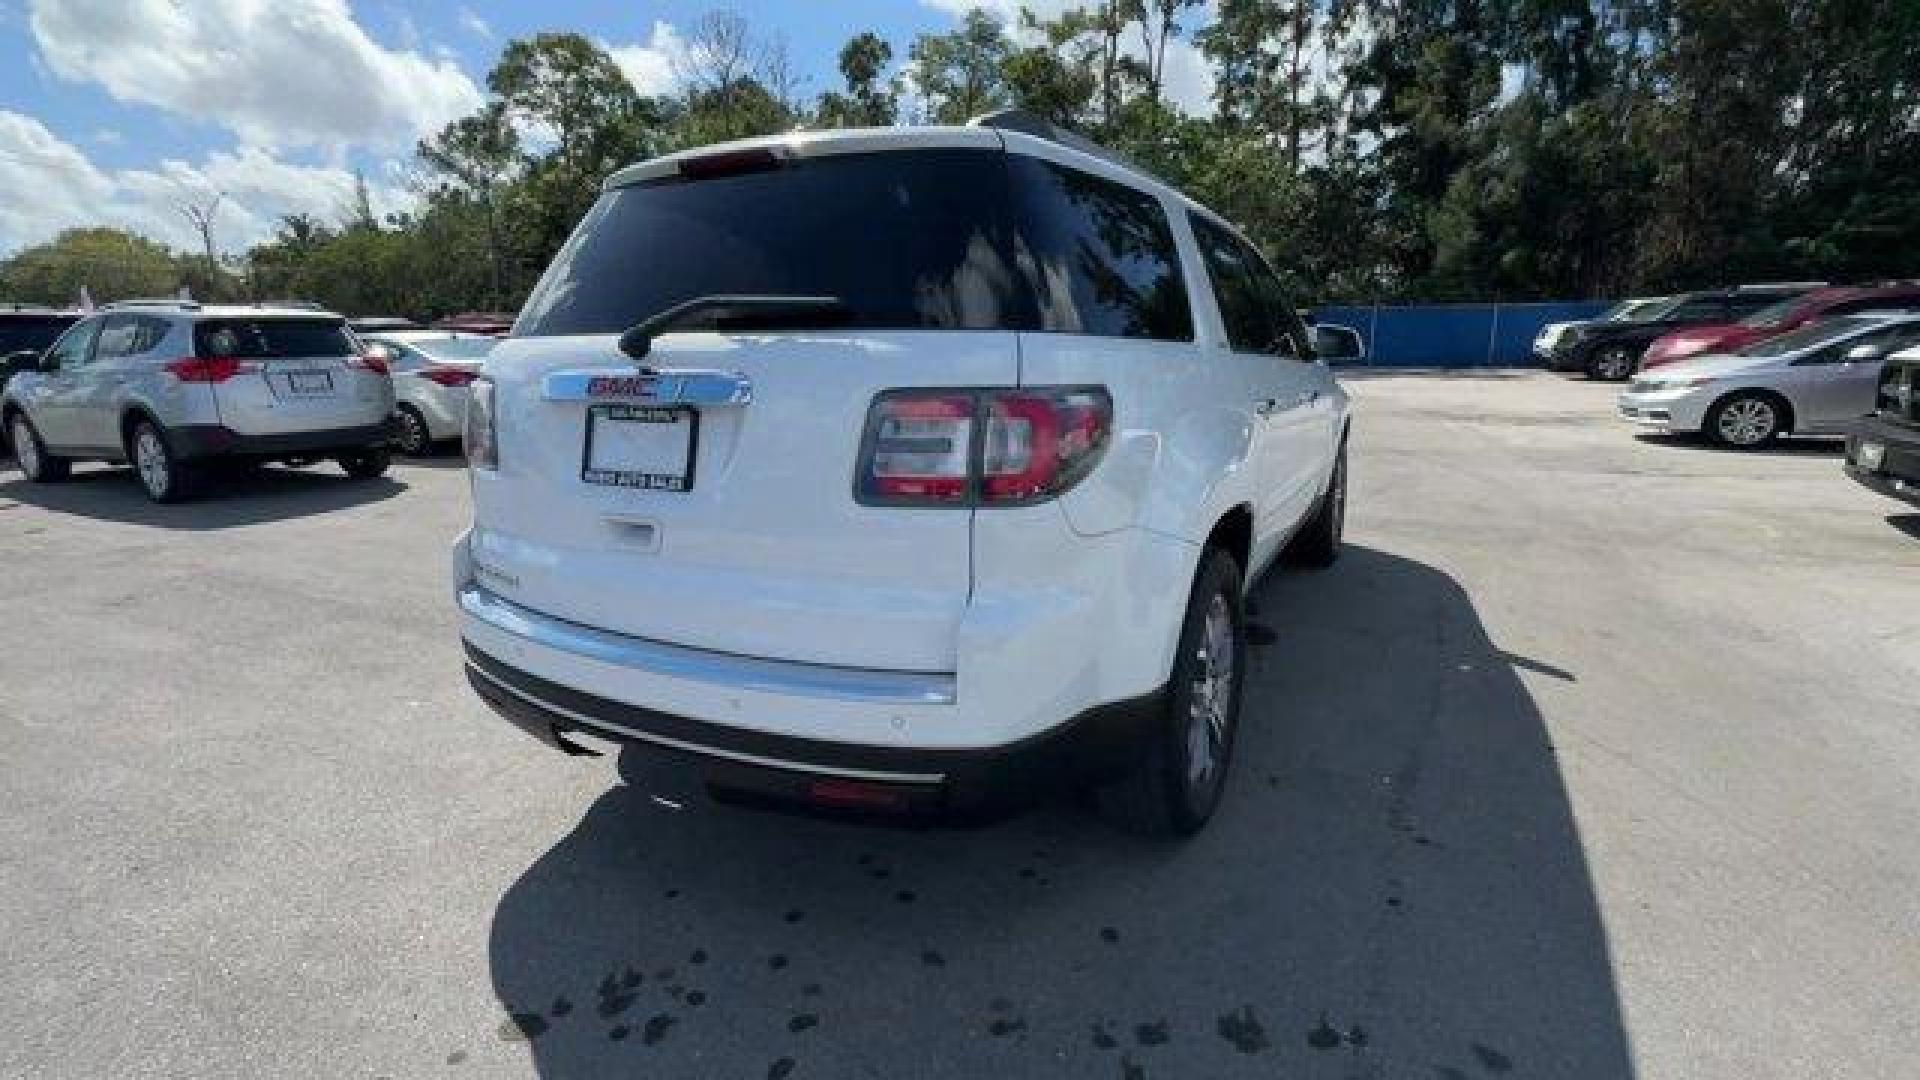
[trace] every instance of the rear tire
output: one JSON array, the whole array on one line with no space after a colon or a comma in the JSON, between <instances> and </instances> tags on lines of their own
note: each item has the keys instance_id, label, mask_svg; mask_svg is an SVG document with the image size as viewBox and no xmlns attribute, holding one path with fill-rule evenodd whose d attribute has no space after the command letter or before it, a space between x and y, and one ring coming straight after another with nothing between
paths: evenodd
<instances>
[{"instance_id":1,"label":"rear tire","mask_svg":"<svg viewBox=\"0 0 1920 1080\"><path fill-rule=\"evenodd\" d=\"M391 452L383 447L375 447L340 455L337 459L339 465L348 476L357 479L373 479L384 475L389 469L391 462Z\"/></svg>"},{"instance_id":2,"label":"rear tire","mask_svg":"<svg viewBox=\"0 0 1920 1080\"><path fill-rule=\"evenodd\" d=\"M1320 568L1329 567L1338 559L1343 539L1347 500L1347 445L1343 437L1327 488L1308 522L1289 544L1286 554L1287 560L1298 565Z\"/></svg>"},{"instance_id":3,"label":"rear tire","mask_svg":"<svg viewBox=\"0 0 1920 1080\"><path fill-rule=\"evenodd\" d=\"M15 411L8 420L8 434L16 461L27 480L35 484L56 483L66 480L70 476L71 464L68 460L50 454L25 415Z\"/></svg>"},{"instance_id":4,"label":"rear tire","mask_svg":"<svg viewBox=\"0 0 1920 1080\"><path fill-rule=\"evenodd\" d=\"M428 455L434 446L430 430L422 414L413 405L401 404L397 410L399 429L396 444L403 455L419 457Z\"/></svg>"},{"instance_id":5,"label":"rear tire","mask_svg":"<svg viewBox=\"0 0 1920 1080\"><path fill-rule=\"evenodd\" d=\"M179 502L191 497L196 486L197 474L193 467L179 459L172 450L162 430L151 420L141 419L135 422L128 436L127 453L145 494L152 501L160 504Z\"/></svg>"},{"instance_id":6,"label":"rear tire","mask_svg":"<svg viewBox=\"0 0 1920 1080\"><path fill-rule=\"evenodd\" d=\"M1135 833L1157 837L1182 837L1196 834L1215 812L1223 795L1237 729L1246 664L1241 568L1229 552L1211 547L1203 556L1188 603L1162 717L1149 734L1138 761L1128 773L1095 791L1099 807L1116 824Z\"/></svg>"}]
</instances>

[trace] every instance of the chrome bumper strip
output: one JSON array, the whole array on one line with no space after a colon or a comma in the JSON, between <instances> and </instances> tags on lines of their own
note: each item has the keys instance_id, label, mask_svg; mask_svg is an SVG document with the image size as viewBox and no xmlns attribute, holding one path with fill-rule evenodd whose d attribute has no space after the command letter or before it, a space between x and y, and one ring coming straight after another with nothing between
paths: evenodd
<instances>
[{"instance_id":1,"label":"chrome bumper strip","mask_svg":"<svg viewBox=\"0 0 1920 1080\"><path fill-rule=\"evenodd\" d=\"M892 705L952 705L956 699L956 679L953 673L859 669L743 656L664 643L604 631L544 615L500 597L472 582L459 589L459 606L469 616L501 632L550 648L596 661L641 672L728 688L791 696Z\"/></svg>"}]
</instances>

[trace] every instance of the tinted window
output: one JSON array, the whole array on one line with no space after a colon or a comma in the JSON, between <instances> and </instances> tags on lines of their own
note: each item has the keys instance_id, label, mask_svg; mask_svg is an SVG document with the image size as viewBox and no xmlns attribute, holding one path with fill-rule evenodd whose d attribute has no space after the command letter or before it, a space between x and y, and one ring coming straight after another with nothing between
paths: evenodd
<instances>
[{"instance_id":1,"label":"tinted window","mask_svg":"<svg viewBox=\"0 0 1920 1080\"><path fill-rule=\"evenodd\" d=\"M99 358L131 357L142 355L153 350L165 338L170 324L164 319L152 316L119 314L106 317L95 354Z\"/></svg>"},{"instance_id":2,"label":"tinted window","mask_svg":"<svg viewBox=\"0 0 1920 1080\"><path fill-rule=\"evenodd\" d=\"M75 320L70 317L48 316L0 317L0 357L22 350L43 351L54 342L65 329L72 325Z\"/></svg>"},{"instance_id":3,"label":"tinted window","mask_svg":"<svg viewBox=\"0 0 1920 1080\"><path fill-rule=\"evenodd\" d=\"M204 321L196 325L194 336L198 356L256 358L346 356L356 352L344 322L340 320L286 318L282 319L221 319Z\"/></svg>"},{"instance_id":4,"label":"tinted window","mask_svg":"<svg viewBox=\"0 0 1920 1080\"><path fill-rule=\"evenodd\" d=\"M1920 303L1920 295L1910 294L1877 294L1872 296L1857 298L1834 305L1821 314L1827 316L1877 310L1896 310L1915 306Z\"/></svg>"},{"instance_id":5,"label":"tinted window","mask_svg":"<svg viewBox=\"0 0 1920 1080\"><path fill-rule=\"evenodd\" d=\"M1751 345L1739 351L1741 355L1764 357L1783 356L1836 341L1858 333L1863 329L1874 324L1875 320L1841 319L1836 321L1816 323Z\"/></svg>"},{"instance_id":6,"label":"tinted window","mask_svg":"<svg viewBox=\"0 0 1920 1080\"><path fill-rule=\"evenodd\" d=\"M70 368L88 363L93 342L100 329L103 318L95 316L77 323L52 346L47 355L55 367Z\"/></svg>"},{"instance_id":7,"label":"tinted window","mask_svg":"<svg viewBox=\"0 0 1920 1080\"><path fill-rule=\"evenodd\" d=\"M1753 328L1768 328L1785 324L1797 311L1801 305L1802 297L1792 296L1787 298L1774 300L1761 306L1751 314L1740 320L1743 325ZM1745 305L1750 305L1755 298L1743 297L1736 298L1736 302Z\"/></svg>"},{"instance_id":8,"label":"tinted window","mask_svg":"<svg viewBox=\"0 0 1920 1080\"><path fill-rule=\"evenodd\" d=\"M1192 340L1191 314L1169 221L1158 198L1100 177L1019 154L1008 157L1024 268L1030 264L1044 330L1121 337Z\"/></svg>"},{"instance_id":9,"label":"tinted window","mask_svg":"<svg viewBox=\"0 0 1920 1080\"><path fill-rule=\"evenodd\" d=\"M1716 321L1727 317L1727 308L1723 302L1716 300L1697 300L1681 303L1665 315L1665 319L1684 321Z\"/></svg>"},{"instance_id":10,"label":"tinted window","mask_svg":"<svg viewBox=\"0 0 1920 1080\"><path fill-rule=\"evenodd\" d=\"M1204 219L1191 218L1208 277L1213 289L1230 348L1238 352L1266 352L1278 335L1269 314L1256 269L1231 236Z\"/></svg>"},{"instance_id":11,"label":"tinted window","mask_svg":"<svg viewBox=\"0 0 1920 1080\"><path fill-rule=\"evenodd\" d=\"M601 197L531 295L515 331L523 337L618 332L677 303L712 293L838 296L851 309L853 325L864 328L1039 329L1031 290L1014 265L1006 205L1006 156L998 150L933 149L805 159L782 168L690 181L670 181L620 188Z\"/></svg>"},{"instance_id":12,"label":"tinted window","mask_svg":"<svg viewBox=\"0 0 1920 1080\"><path fill-rule=\"evenodd\" d=\"M1212 285L1216 292L1230 347L1237 352L1260 353L1302 359L1312 356L1311 340L1305 326L1287 298L1277 275L1250 244L1209 220L1190 214L1189 218Z\"/></svg>"}]
</instances>

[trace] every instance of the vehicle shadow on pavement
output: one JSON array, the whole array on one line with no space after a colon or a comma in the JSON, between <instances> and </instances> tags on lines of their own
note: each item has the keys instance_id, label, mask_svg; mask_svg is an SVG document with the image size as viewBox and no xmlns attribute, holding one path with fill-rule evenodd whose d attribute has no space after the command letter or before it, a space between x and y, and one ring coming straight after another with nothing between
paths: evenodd
<instances>
[{"instance_id":1,"label":"vehicle shadow on pavement","mask_svg":"<svg viewBox=\"0 0 1920 1080\"><path fill-rule=\"evenodd\" d=\"M1183 846L1120 836L1080 806L1049 807L983 830L917 831L865 827L718 807L665 780L614 786L500 898L491 932L490 963L502 1027L474 1035L475 1059L528 1053L541 1075L768 1076L1416 1077L1454 1080L1509 1075L1623 1079L1633 1074L1603 927L1567 794L1538 710L1459 585L1432 566L1352 546L1333 570L1272 576L1255 593L1264 644L1255 650L1232 789L1211 828Z\"/></svg>"},{"instance_id":2,"label":"vehicle shadow on pavement","mask_svg":"<svg viewBox=\"0 0 1920 1080\"><path fill-rule=\"evenodd\" d=\"M1898 514L1888 516L1886 520L1895 529L1916 540L1920 540L1920 514Z\"/></svg>"},{"instance_id":3,"label":"vehicle shadow on pavement","mask_svg":"<svg viewBox=\"0 0 1920 1080\"><path fill-rule=\"evenodd\" d=\"M392 498L407 489L404 483L388 477L369 480L355 480L321 465L308 469L264 468L219 470L205 480L202 492L190 502L168 505L155 505L145 497L131 469L119 466L79 467L65 483L30 484L11 463L0 469L0 504L8 500L61 513L117 522L188 531L218 530L326 513Z\"/></svg>"}]
</instances>

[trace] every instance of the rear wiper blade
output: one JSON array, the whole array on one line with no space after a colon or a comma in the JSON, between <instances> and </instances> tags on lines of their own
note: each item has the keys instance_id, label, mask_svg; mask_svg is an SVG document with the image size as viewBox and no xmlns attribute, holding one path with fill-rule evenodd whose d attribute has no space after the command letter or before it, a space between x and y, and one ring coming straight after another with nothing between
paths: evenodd
<instances>
[{"instance_id":1,"label":"rear wiper blade","mask_svg":"<svg viewBox=\"0 0 1920 1080\"><path fill-rule=\"evenodd\" d=\"M843 299L833 296L715 294L693 298L654 314L625 330L618 341L621 351L638 360L649 354L653 338L669 330L698 326L712 330L790 328L802 323L808 326L829 326L842 324L851 319L853 310Z\"/></svg>"}]
</instances>

